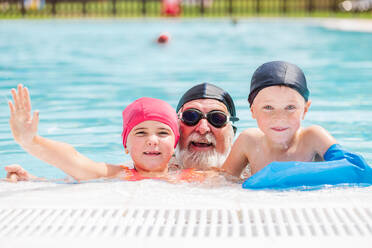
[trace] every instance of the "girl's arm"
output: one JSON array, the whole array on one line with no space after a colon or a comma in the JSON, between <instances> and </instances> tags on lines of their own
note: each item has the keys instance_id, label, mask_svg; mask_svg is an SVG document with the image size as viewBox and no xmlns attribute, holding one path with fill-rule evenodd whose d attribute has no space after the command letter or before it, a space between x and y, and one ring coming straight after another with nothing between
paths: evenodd
<instances>
[{"instance_id":1,"label":"girl's arm","mask_svg":"<svg viewBox=\"0 0 372 248\"><path fill-rule=\"evenodd\" d=\"M18 87L18 92L13 88L11 92L13 97L14 104L9 100L10 116L10 125L13 136L15 140L25 151L49 164L50 164L60 169L77 180L86 180L104 177L112 177L121 171L120 167L100 162L95 162L76 151L71 145L41 137L37 133L39 118L39 112L35 111L31 118L31 102L28 89L19 84Z\"/></svg>"}]
</instances>

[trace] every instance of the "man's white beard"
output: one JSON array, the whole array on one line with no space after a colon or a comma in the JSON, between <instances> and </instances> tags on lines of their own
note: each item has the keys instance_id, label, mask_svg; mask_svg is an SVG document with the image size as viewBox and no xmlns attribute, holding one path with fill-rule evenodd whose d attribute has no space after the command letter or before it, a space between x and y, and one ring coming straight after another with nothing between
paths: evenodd
<instances>
[{"instance_id":1,"label":"man's white beard","mask_svg":"<svg viewBox=\"0 0 372 248\"><path fill-rule=\"evenodd\" d=\"M215 146L216 143L215 138L212 134L208 133L207 135L202 136L196 133L192 133L185 144L189 144L181 150L179 144L176 149L176 159L179 165L183 168L195 168L201 170L205 170L211 167L221 167L227 157L229 153L229 149L223 154L217 152L215 148L211 150L207 151L191 151L188 149L191 141L207 141Z\"/></svg>"}]
</instances>

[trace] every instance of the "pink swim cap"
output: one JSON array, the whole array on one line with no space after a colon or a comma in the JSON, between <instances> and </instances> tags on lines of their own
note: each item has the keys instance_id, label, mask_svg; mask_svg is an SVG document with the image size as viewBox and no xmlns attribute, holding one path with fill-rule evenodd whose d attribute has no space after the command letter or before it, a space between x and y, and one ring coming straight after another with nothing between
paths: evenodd
<instances>
[{"instance_id":1,"label":"pink swim cap","mask_svg":"<svg viewBox=\"0 0 372 248\"><path fill-rule=\"evenodd\" d=\"M179 137L178 118L176 112L168 103L164 101L159 99L146 97L143 97L136 100L125 108L122 113L123 121L123 130L122 135L124 148L126 148L127 138L131 130L137 125L145 121L158 121L165 124L169 126L173 132L175 136L175 142L174 147L176 147Z\"/></svg>"}]
</instances>

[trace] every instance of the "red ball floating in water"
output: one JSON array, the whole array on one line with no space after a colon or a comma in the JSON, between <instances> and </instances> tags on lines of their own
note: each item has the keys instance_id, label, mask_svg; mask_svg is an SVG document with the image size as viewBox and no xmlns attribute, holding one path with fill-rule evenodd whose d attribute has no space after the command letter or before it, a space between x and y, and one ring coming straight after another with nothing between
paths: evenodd
<instances>
[{"instance_id":1,"label":"red ball floating in water","mask_svg":"<svg viewBox=\"0 0 372 248\"><path fill-rule=\"evenodd\" d=\"M163 43L161 44L166 43L170 40L170 35L166 33L161 33L163 34L160 34L157 40L158 43Z\"/></svg>"}]
</instances>

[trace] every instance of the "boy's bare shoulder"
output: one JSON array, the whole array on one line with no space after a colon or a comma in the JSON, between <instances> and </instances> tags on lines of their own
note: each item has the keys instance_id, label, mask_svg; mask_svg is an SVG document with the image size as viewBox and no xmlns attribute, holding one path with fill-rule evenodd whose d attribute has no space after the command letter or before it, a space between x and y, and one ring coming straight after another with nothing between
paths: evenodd
<instances>
[{"instance_id":1,"label":"boy's bare shoulder","mask_svg":"<svg viewBox=\"0 0 372 248\"><path fill-rule=\"evenodd\" d=\"M245 144L246 145L252 144L256 144L258 140L260 140L263 136L264 134L257 128L250 128L245 130L239 135L238 139L240 142Z\"/></svg>"},{"instance_id":2,"label":"boy's bare shoulder","mask_svg":"<svg viewBox=\"0 0 372 248\"><path fill-rule=\"evenodd\" d=\"M245 129L240 135L241 136L249 138L253 138L262 136L263 135L262 131L261 131L257 128L247 128L249 129Z\"/></svg>"},{"instance_id":3,"label":"boy's bare shoulder","mask_svg":"<svg viewBox=\"0 0 372 248\"><path fill-rule=\"evenodd\" d=\"M313 125L305 128L303 128L302 133L307 138L312 138L310 137L319 138L325 136L330 136L330 135L327 130L322 127L322 126L317 125Z\"/></svg>"},{"instance_id":4,"label":"boy's bare shoulder","mask_svg":"<svg viewBox=\"0 0 372 248\"><path fill-rule=\"evenodd\" d=\"M314 151L315 149L319 154L323 155L325 151L327 151L330 146L336 143L337 143L336 139L324 128L318 125L313 125L308 127L307 127L302 130L302 136L303 140L307 146L314 147Z\"/></svg>"}]
</instances>

